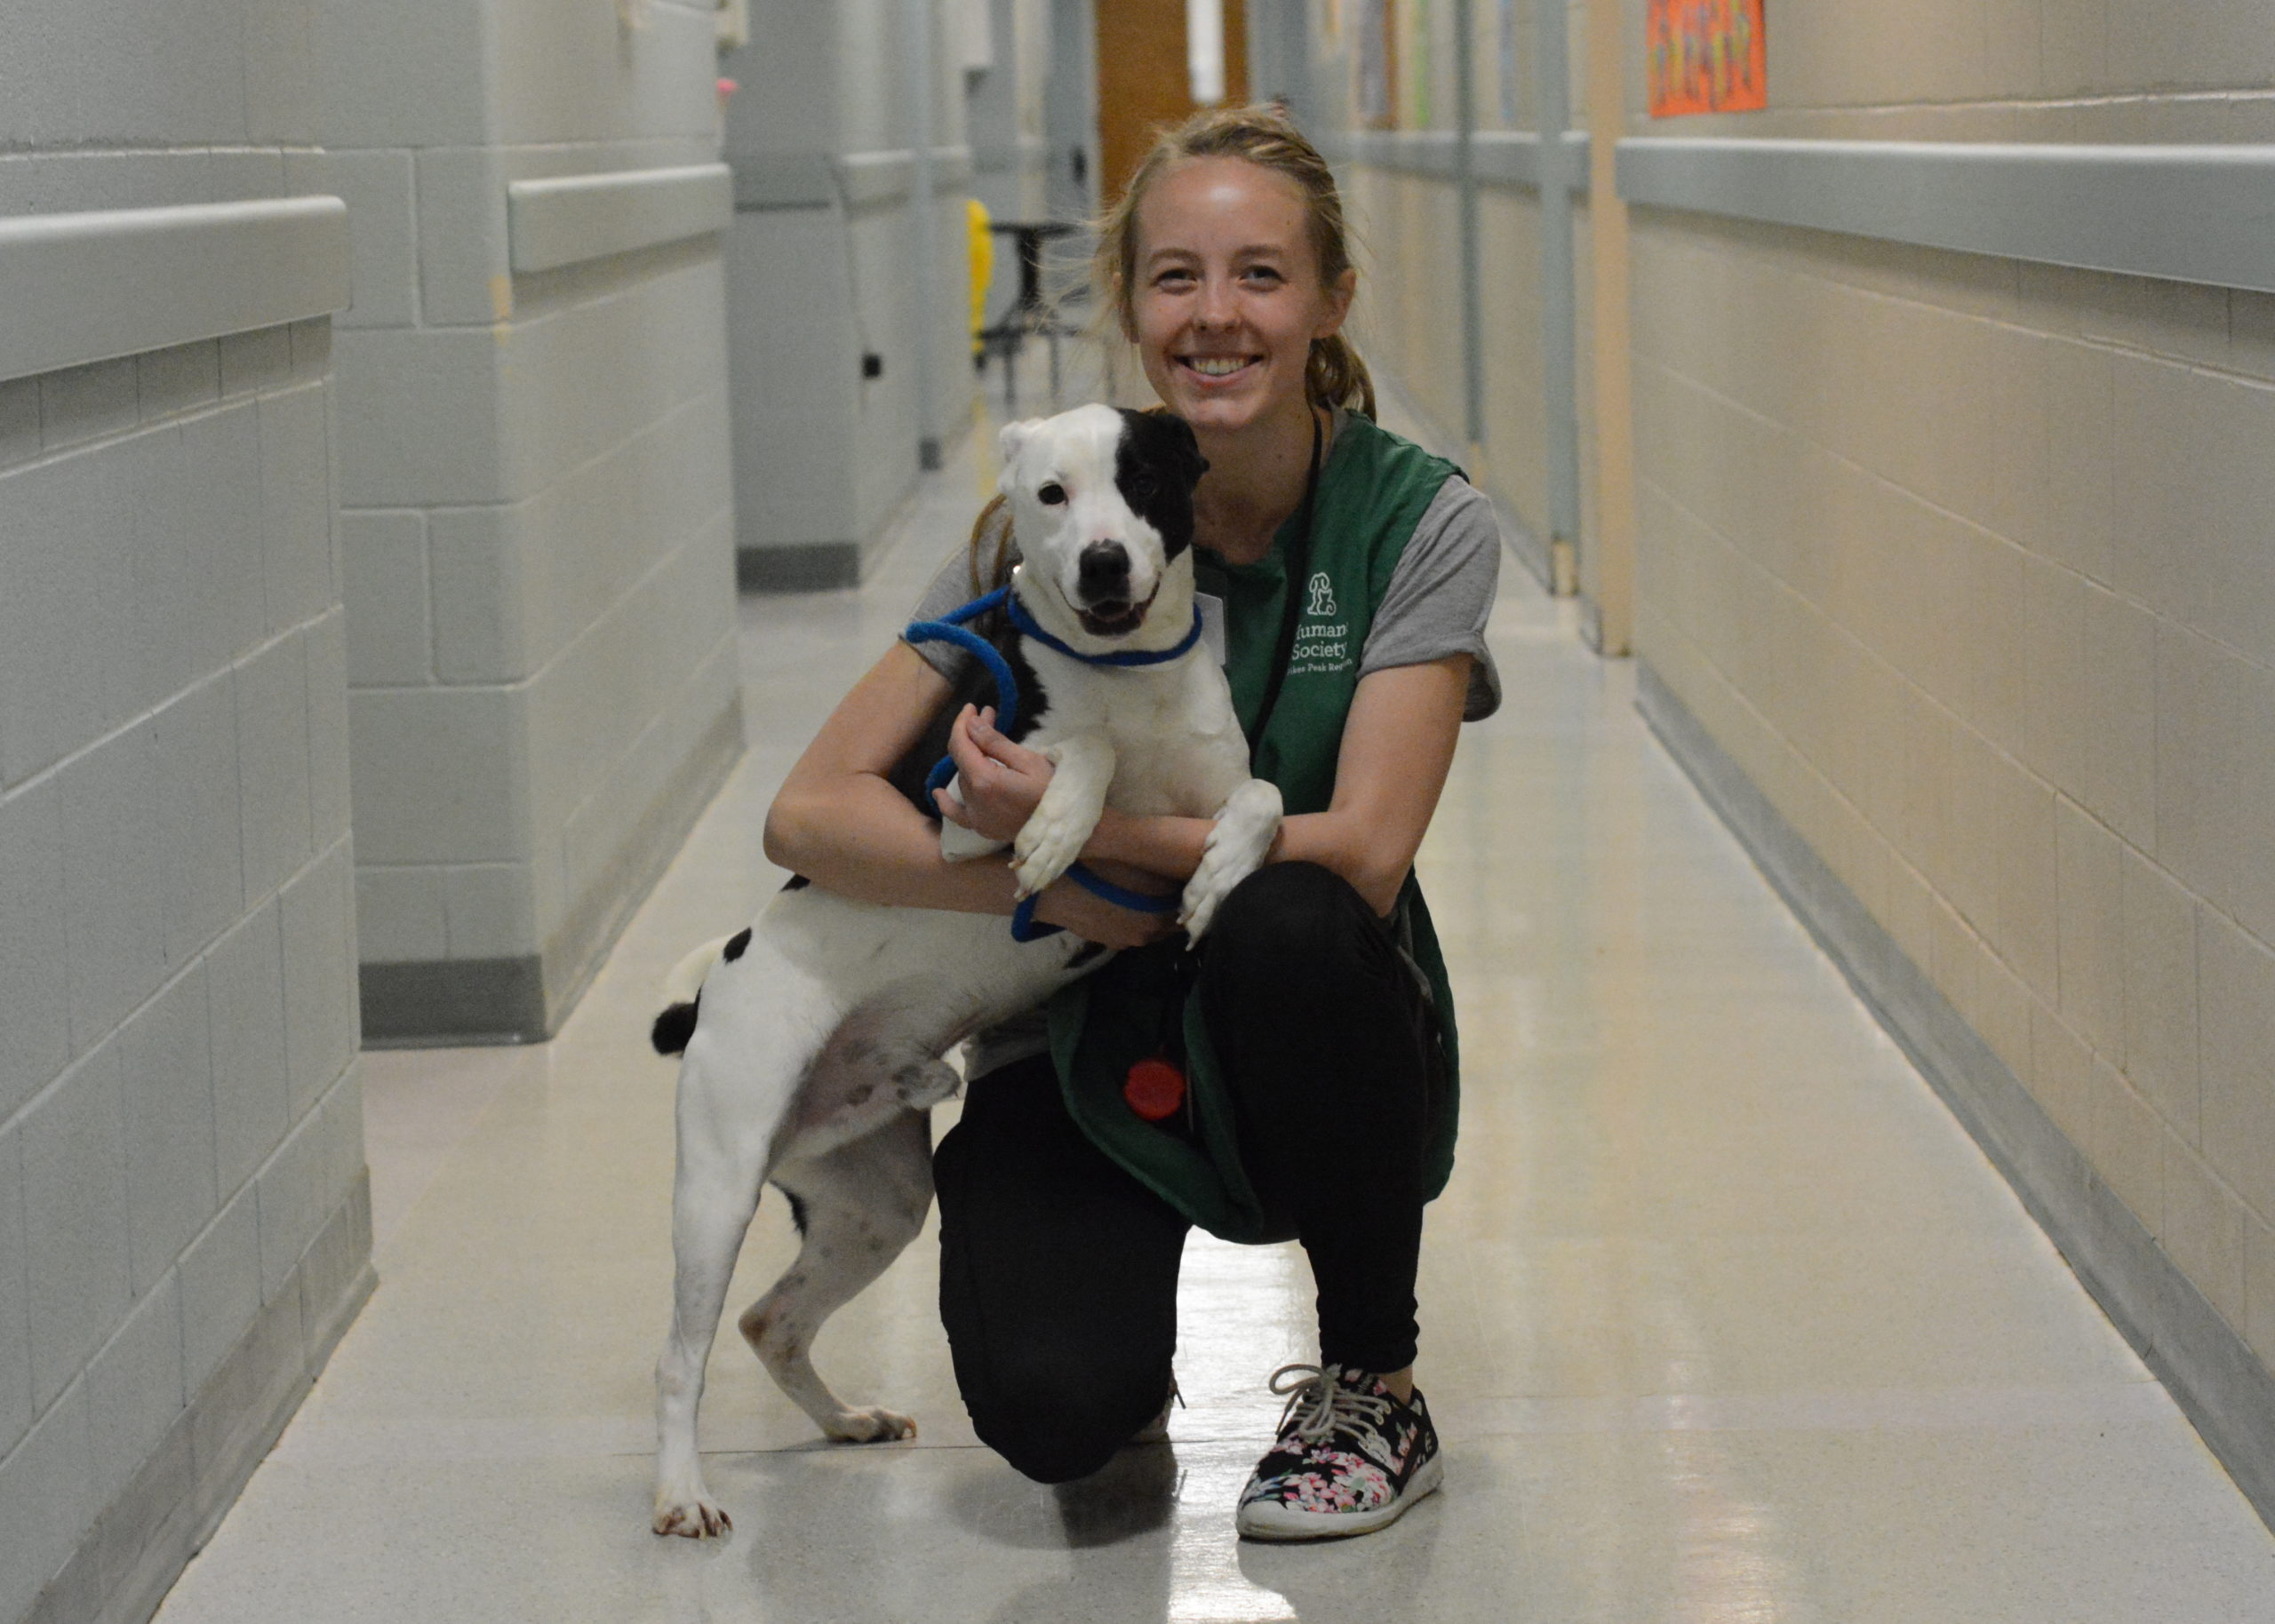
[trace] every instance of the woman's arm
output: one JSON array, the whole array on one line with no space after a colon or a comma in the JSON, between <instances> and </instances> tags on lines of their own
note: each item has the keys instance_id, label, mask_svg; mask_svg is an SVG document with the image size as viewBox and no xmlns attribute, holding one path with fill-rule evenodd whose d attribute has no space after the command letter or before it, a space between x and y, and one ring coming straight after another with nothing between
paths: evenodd
<instances>
[{"instance_id":1,"label":"woman's arm","mask_svg":"<svg viewBox=\"0 0 2275 1624\"><path fill-rule=\"evenodd\" d=\"M1267 860L1314 862L1345 879L1381 914L1393 905L1435 808L1451 760L1465 707L1471 657L1458 653L1435 661L1373 672L1360 681L1347 717L1338 757L1336 791L1328 811L1288 817ZM974 808L951 809L985 830L1018 827L1049 777L1049 762L994 734L978 716L958 719L957 756L987 776L983 783L968 768L965 781L975 787ZM1198 867L1212 823L1208 819L1126 816L1108 809L1084 850L1086 862L1115 864L1181 882Z\"/></svg>"},{"instance_id":2,"label":"woman's arm","mask_svg":"<svg viewBox=\"0 0 2275 1624\"><path fill-rule=\"evenodd\" d=\"M766 818L762 846L768 859L843 896L882 904L1009 916L1014 909L1016 882L1006 862L994 856L952 863L941 855L938 827L915 809L888 780L893 766L916 744L951 694L949 682L906 644L896 643L841 702L788 775ZM1166 933L1168 920L1115 908L1063 881L1042 894L1036 917L1109 946L1133 948Z\"/></svg>"}]
</instances>

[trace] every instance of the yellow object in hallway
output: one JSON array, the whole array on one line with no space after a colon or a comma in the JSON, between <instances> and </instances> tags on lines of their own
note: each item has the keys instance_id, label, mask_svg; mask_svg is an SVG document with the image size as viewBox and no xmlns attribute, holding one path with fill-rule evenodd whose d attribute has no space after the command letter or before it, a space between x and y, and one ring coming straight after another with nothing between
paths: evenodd
<instances>
[{"instance_id":1,"label":"yellow object in hallway","mask_svg":"<svg viewBox=\"0 0 2275 1624\"><path fill-rule=\"evenodd\" d=\"M967 198L970 266L970 331L975 358L985 352L980 336L986 326L986 306L992 279L994 253L989 210L978 198Z\"/></svg>"}]
</instances>

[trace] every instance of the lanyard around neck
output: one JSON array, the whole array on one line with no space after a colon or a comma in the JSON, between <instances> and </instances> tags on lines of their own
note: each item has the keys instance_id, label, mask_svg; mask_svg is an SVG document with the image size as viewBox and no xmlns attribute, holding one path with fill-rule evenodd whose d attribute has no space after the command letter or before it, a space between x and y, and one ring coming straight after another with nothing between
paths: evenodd
<instances>
[{"instance_id":1,"label":"lanyard around neck","mask_svg":"<svg viewBox=\"0 0 2275 1624\"><path fill-rule=\"evenodd\" d=\"M1312 548L1317 493L1321 469L1323 429L1317 410L1313 410L1311 455L1304 498L1297 512L1296 527L1285 561L1284 599L1281 622L1265 689L1251 732L1251 768L1256 764L1291 659L1302 600L1299 594L1305 583Z\"/></svg>"}]
</instances>

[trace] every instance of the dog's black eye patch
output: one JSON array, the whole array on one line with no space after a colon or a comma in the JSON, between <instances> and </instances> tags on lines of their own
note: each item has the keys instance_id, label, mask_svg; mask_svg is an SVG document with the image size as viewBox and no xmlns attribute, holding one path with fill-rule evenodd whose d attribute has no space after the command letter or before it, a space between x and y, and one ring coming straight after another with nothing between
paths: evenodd
<instances>
[{"instance_id":1,"label":"dog's black eye patch","mask_svg":"<svg viewBox=\"0 0 2275 1624\"><path fill-rule=\"evenodd\" d=\"M1190 545L1193 531L1192 491L1207 468L1189 424L1171 414L1123 410L1123 431L1116 450L1116 487L1133 512L1154 528L1162 537L1165 557L1172 560Z\"/></svg>"},{"instance_id":2,"label":"dog's black eye patch","mask_svg":"<svg viewBox=\"0 0 2275 1624\"><path fill-rule=\"evenodd\" d=\"M1043 484L1037 491L1038 499L1046 506L1059 506L1066 502L1066 493L1062 484L1053 482Z\"/></svg>"},{"instance_id":3,"label":"dog's black eye patch","mask_svg":"<svg viewBox=\"0 0 2275 1624\"><path fill-rule=\"evenodd\" d=\"M751 928L746 927L728 940L723 948L723 959L730 962L738 960L747 948L752 935Z\"/></svg>"}]
</instances>

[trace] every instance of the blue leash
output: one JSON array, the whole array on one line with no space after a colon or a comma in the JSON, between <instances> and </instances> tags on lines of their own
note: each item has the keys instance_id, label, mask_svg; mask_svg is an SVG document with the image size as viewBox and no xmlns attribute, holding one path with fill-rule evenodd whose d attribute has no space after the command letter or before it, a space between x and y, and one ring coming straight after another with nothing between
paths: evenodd
<instances>
[{"instance_id":1,"label":"blue leash","mask_svg":"<svg viewBox=\"0 0 2275 1624\"><path fill-rule=\"evenodd\" d=\"M1008 663L994 646L967 628L965 623L1001 606L1021 633L1071 657L1096 665L1127 667L1166 663L1187 653L1201 635L1202 623L1197 607L1192 629L1176 647L1167 651L1129 651L1100 656L1082 654L1042 629L1006 585L962 606L938 619L912 622L904 634L908 642L947 641L979 659L995 685L998 699L996 729L1008 735L1018 720L1017 683ZM1142 913L1165 913L1178 906L1177 896L1157 896L1124 888L1102 878L1078 862L1068 868L1065 876L1099 898L1122 908ZM1035 896L1019 902L1011 919L1014 940L1024 943L1058 934L1061 927L1034 923ZM928 800L953 779L955 770L953 757L943 757L924 781Z\"/></svg>"}]
</instances>

